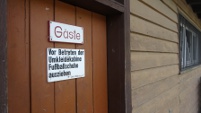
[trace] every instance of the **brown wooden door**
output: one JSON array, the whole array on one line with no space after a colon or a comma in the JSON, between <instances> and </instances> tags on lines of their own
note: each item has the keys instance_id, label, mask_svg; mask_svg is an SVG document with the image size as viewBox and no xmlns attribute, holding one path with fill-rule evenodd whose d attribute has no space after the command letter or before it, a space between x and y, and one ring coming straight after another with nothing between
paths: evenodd
<instances>
[{"instance_id":1,"label":"brown wooden door","mask_svg":"<svg viewBox=\"0 0 201 113\"><path fill-rule=\"evenodd\" d=\"M21 11L23 15L19 21L28 18L21 26L23 27L24 31L17 41L27 41L22 43L24 48L20 48L22 54L15 54L19 56L19 60L23 57L26 62L11 62L11 59L16 60L10 56L8 64L9 65L8 70L14 67L18 64L22 65L27 68L14 69L10 72L8 81L9 83L9 109L10 113L33 113L108 113L107 84L107 67L106 24L106 17L102 15L71 5L55 0L21 0L15 3L19 3L14 5L14 0L10 0L9 4L19 8L21 10L12 10L14 16L16 11L17 12ZM62 48L85 49L85 77L81 78L57 82L51 83L47 83L47 75L46 48ZM48 20L84 27L84 44L55 43L48 41ZM13 41L12 36L19 33L17 31L9 36L11 46L7 48L11 53L7 55L14 55L11 51L17 49L12 47L11 41L12 43L19 44ZM20 81L25 81L19 86L14 87L14 81L20 83ZM13 20L11 15L9 20L18 23L18 20ZM20 74L25 73L23 78ZM15 103L21 105L16 107ZM19 71L18 75L15 71ZM26 89L22 88L26 85ZM24 97L26 101L22 101ZM10 25L11 30L13 25ZM17 102L12 100L19 100ZM14 95L20 95L17 97ZM21 87L22 89L17 90Z\"/></svg>"},{"instance_id":2,"label":"brown wooden door","mask_svg":"<svg viewBox=\"0 0 201 113\"><path fill-rule=\"evenodd\" d=\"M104 16L70 5L57 1L54 2L49 0L44 0L42 3L41 0L32 0L31 3L31 54L31 79L32 83L31 87L32 97L32 113L41 113L45 112L52 113L107 113L107 83L106 44L106 21ZM46 70L46 56L45 51L47 47L66 48L80 48L85 49L85 58L86 74L84 78L75 79L52 83L47 83ZM84 44L51 43L47 41L48 31L47 23L49 20L53 20L64 23L84 27Z\"/></svg>"}]
</instances>

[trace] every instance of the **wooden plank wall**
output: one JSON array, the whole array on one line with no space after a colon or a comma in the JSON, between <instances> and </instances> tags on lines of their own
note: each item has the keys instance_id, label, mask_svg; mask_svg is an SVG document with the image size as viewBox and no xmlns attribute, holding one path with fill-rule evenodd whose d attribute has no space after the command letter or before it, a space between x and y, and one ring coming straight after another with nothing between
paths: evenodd
<instances>
[{"instance_id":1,"label":"wooden plank wall","mask_svg":"<svg viewBox=\"0 0 201 113\"><path fill-rule=\"evenodd\" d=\"M28 0L18 0L16 1L12 0L8 0L7 11L8 11L7 16L7 28L8 36L7 34L8 40L7 58L8 60L8 109L9 107L8 112L11 113L29 113L30 111L30 87L29 66L29 31L28 24L29 20L28 11Z\"/></svg>"},{"instance_id":2,"label":"wooden plank wall","mask_svg":"<svg viewBox=\"0 0 201 113\"><path fill-rule=\"evenodd\" d=\"M8 50L7 54L8 58L8 112L11 113L85 113L107 113L108 109L107 94L107 63L106 28L106 20L105 16L71 5L65 3L58 0L8 0L8 12L7 19L8 23L7 27L8 35ZM46 70L46 49L51 47L64 48L85 49L85 60L86 68L85 77L82 78L69 80L52 83L47 83ZM84 27L84 44L54 43L48 41L48 21L51 20Z\"/></svg>"},{"instance_id":3,"label":"wooden plank wall","mask_svg":"<svg viewBox=\"0 0 201 113\"><path fill-rule=\"evenodd\" d=\"M201 28L201 22L196 16L193 12L191 8L186 4L185 0L130 0L130 21L131 23L130 28L131 32L130 35L131 64L132 98L132 113L197 113L198 106L197 103L198 98L197 93L197 88L199 79L201 75L201 67L197 67L193 69L187 71L182 74L179 74L179 52L178 19L178 13L180 12L188 18L197 28Z\"/></svg>"}]
</instances>

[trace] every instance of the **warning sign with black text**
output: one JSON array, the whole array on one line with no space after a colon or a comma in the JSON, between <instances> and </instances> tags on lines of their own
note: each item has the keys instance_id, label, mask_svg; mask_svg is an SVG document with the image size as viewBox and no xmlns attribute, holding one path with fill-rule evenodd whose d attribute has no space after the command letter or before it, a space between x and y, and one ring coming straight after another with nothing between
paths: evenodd
<instances>
[{"instance_id":1,"label":"warning sign with black text","mask_svg":"<svg viewBox=\"0 0 201 113\"><path fill-rule=\"evenodd\" d=\"M48 82L52 82L65 80L77 78L84 77L85 75L85 51L82 49L73 49L55 48L47 48L47 74Z\"/></svg>"}]
</instances>

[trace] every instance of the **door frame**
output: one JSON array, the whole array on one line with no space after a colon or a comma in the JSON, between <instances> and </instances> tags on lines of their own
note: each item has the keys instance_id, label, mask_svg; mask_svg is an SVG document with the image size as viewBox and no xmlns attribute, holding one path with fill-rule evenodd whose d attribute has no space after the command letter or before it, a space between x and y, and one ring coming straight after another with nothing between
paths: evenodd
<instances>
[{"instance_id":1,"label":"door frame","mask_svg":"<svg viewBox=\"0 0 201 113\"><path fill-rule=\"evenodd\" d=\"M105 15L107 19L107 45L108 63L107 61L108 67L108 100L108 104L109 113L131 113L132 111L132 106L131 101L132 103L131 94L131 82L130 49L130 5L129 0L60 0L62 1L66 3L67 3L84 8L91 11Z\"/></svg>"},{"instance_id":2,"label":"door frame","mask_svg":"<svg viewBox=\"0 0 201 113\"><path fill-rule=\"evenodd\" d=\"M7 107L8 103L7 105L7 29L6 25L7 27L6 21L7 5L7 0L0 0L0 49L1 47L0 52L0 113L6 113L8 112Z\"/></svg>"}]
</instances>

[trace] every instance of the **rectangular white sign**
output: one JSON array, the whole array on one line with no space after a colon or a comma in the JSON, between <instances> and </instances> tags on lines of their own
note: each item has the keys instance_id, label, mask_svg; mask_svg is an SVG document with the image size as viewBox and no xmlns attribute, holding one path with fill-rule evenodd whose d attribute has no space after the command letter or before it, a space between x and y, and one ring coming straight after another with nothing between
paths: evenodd
<instances>
[{"instance_id":1,"label":"rectangular white sign","mask_svg":"<svg viewBox=\"0 0 201 113\"><path fill-rule=\"evenodd\" d=\"M47 76L48 82L52 82L65 80L77 78L84 77L85 75L85 51L82 49L72 49L54 48L47 48Z\"/></svg>"},{"instance_id":2,"label":"rectangular white sign","mask_svg":"<svg viewBox=\"0 0 201 113\"><path fill-rule=\"evenodd\" d=\"M49 40L55 42L62 42L75 43L79 43L83 44L84 42L84 35L83 31L84 33L83 27L80 27L66 24L52 21L49 21L49 36L50 34Z\"/></svg>"}]
</instances>

